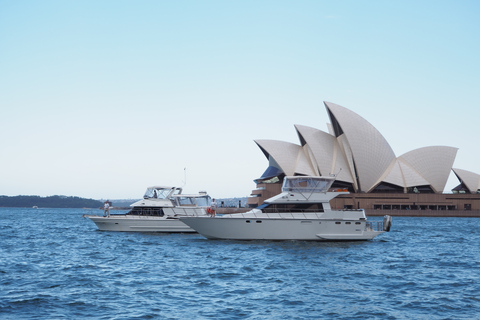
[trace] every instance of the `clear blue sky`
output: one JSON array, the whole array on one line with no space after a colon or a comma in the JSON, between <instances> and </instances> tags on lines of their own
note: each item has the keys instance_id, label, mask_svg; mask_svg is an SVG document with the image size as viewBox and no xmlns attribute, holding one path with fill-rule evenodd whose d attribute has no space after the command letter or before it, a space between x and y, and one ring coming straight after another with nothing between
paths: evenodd
<instances>
[{"instance_id":1,"label":"clear blue sky","mask_svg":"<svg viewBox=\"0 0 480 320\"><path fill-rule=\"evenodd\" d=\"M248 196L268 163L253 139L274 139L299 143L293 124L307 125L326 131L328 119L323 100L339 104L361 115L382 133L398 156L419 147L445 145L459 148L454 167L480 173L479 123L480 119L480 1L216 1L88 1L38 1L0 0L0 195L65 195L92 198L139 198L149 185L183 185L185 168L187 175L185 192L207 191L214 197ZM447 189L459 183L450 179Z\"/></svg>"}]
</instances>

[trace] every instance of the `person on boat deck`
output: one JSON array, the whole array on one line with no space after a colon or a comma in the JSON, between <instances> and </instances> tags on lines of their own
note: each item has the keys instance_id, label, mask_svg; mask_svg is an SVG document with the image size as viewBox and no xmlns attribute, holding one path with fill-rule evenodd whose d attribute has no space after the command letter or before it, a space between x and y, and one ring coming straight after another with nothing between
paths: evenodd
<instances>
[{"instance_id":1,"label":"person on boat deck","mask_svg":"<svg viewBox=\"0 0 480 320\"><path fill-rule=\"evenodd\" d=\"M109 211L110 205L108 199L106 202L105 200L104 207L104 217L106 216L110 217Z\"/></svg>"},{"instance_id":2,"label":"person on boat deck","mask_svg":"<svg viewBox=\"0 0 480 320\"><path fill-rule=\"evenodd\" d=\"M210 206L210 215L211 217L215 217L216 214L217 204L215 200L215 198L213 198Z\"/></svg>"}]
</instances>

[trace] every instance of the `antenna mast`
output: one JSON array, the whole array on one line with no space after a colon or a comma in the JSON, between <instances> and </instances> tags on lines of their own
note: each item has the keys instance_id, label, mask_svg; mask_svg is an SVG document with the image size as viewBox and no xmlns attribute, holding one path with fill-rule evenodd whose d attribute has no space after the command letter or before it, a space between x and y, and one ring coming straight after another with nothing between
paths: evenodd
<instances>
[{"instance_id":1,"label":"antenna mast","mask_svg":"<svg viewBox=\"0 0 480 320\"><path fill-rule=\"evenodd\" d=\"M184 179L182 187L182 189L185 187L187 179L186 171L186 167L184 167Z\"/></svg>"}]
</instances>

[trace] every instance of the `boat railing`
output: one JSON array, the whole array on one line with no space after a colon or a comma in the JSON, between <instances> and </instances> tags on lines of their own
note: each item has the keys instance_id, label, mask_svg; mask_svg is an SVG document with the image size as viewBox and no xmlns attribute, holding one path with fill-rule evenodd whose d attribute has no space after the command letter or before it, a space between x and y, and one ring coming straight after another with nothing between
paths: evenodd
<instances>
[{"instance_id":1,"label":"boat railing","mask_svg":"<svg viewBox=\"0 0 480 320\"><path fill-rule=\"evenodd\" d=\"M253 218L260 219L265 218L288 219L320 219L324 212L319 212L318 210L314 210L310 212L303 211L305 212L294 211L296 212L267 213L269 212L257 213L253 212L245 213L237 213L245 218Z\"/></svg>"},{"instance_id":2,"label":"boat railing","mask_svg":"<svg viewBox=\"0 0 480 320\"><path fill-rule=\"evenodd\" d=\"M276 213L260 212L256 212L252 211L244 213L238 213L234 216L242 216L243 218L264 219L264 218L271 219L323 219L323 212L318 212L318 210L310 211L304 210L304 212L288 212ZM384 230L384 221L365 221L365 231L380 231Z\"/></svg>"},{"instance_id":3,"label":"boat railing","mask_svg":"<svg viewBox=\"0 0 480 320\"><path fill-rule=\"evenodd\" d=\"M205 211L203 208L199 207L174 207L176 208L171 208L169 209L172 214L173 212L173 215L190 216L196 216L205 215Z\"/></svg>"},{"instance_id":4,"label":"boat railing","mask_svg":"<svg viewBox=\"0 0 480 320\"><path fill-rule=\"evenodd\" d=\"M367 221L365 227L365 231L383 231L384 229L384 225L383 221Z\"/></svg>"},{"instance_id":5,"label":"boat railing","mask_svg":"<svg viewBox=\"0 0 480 320\"><path fill-rule=\"evenodd\" d=\"M278 212L285 213L318 213L322 212L323 214L324 210L322 209L301 209L295 208L297 209L292 209L282 208L280 212L279 209L275 208L269 209L270 208L265 208L260 210L263 210L261 211L267 214L272 213L280 213Z\"/></svg>"},{"instance_id":6,"label":"boat railing","mask_svg":"<svg viewBox=\"0 0 480 320\"><path fill-rule=\"evenodd\" d=\"M263 208L262 211L263 212L267 214L272 213L279 213L277 212L286 213L322 213L326 211L323 209L301 209L297 208L293 209L282 208L280 212L278 208L274 208L270 209L268 208ZM361 212L365 210L361 209L335 209L336 211L351 212Z\"/></svg>"},{"instance_id":7,"label":"boat railing","mask_svg":"<svg viewBox=\"0 0 480 320\"><path fill-rule=\"evenodd\" d=\"M266 218L289 219L295 218L298 219L317 219L323 218L323 215L329 210L311 209L298 209L292 210L284 209L280 211L277 209L273 209L269 210L264 208L257 212L254 210L247 212L238 214L245 218L251 217L254 218ZM359 212L364 211L361 209L351 209L347 210L340 210L338 211Z\"/></svg>"}]
</instances>

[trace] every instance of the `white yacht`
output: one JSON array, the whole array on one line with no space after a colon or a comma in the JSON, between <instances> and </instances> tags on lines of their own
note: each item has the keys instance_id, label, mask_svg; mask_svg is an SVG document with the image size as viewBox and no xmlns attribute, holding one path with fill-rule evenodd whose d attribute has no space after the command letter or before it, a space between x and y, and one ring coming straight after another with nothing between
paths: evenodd
<instances>
[{"instance_id":1,"label":"white yacht","mask_svg":"<svg viewBox=\"0 0 480 320\"><path fill-rule=\"evenodd\" d=\"M143 199L131 204L132 209L125 214L110 214L110 216L84 215L95 223L100 231L126 231L149 232L194 232L196 231L186 225L177 218L180 216L201 216L206 215L206 208L211 204L211 197L205 192L200 192L197 194L182 194L182 188L161 186L148 187Z\"/></svg>"},{"instance_id":2,"label":"white yacht","mask_svg":"<svg viewBox=\"0 0 480 320\"><path fill-rule=\"evenodd\" d=\"M345 190L329 190L335 179L334 177L316 176L286 176L282 188L282 193L267 200L260 206L247 212L213 217L181 217L180 220L208 239L261 240L306 240L329 241L351 241L370 240L378 235L390 230L391 224L391 217L386 215L382 221L367 221L364 209L350 210L332 210L329 201L338 195L349 193Z\"/></svg>"}]
</instances>

